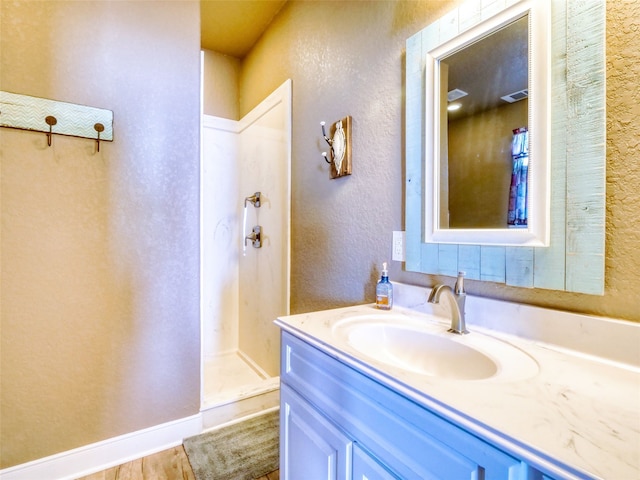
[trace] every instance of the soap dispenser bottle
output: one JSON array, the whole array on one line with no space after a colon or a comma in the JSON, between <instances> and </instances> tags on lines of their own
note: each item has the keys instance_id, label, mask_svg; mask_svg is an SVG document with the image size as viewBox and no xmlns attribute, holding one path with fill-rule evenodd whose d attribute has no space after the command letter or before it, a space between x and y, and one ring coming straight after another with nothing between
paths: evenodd
<instances>
[{"instance_id":1,"label":"soap dispenser bottle","mask_svg":"<svg viewBox=\"0 0 640 480\"><path fill-rule=\"evenodd\" d=\"M391 310L393 303L393 285L389 281L388 276L387 263L383 262L383 268L381 278L378 282L376 286L376 308L384 310Z\"/></svg>"}]
</instances>

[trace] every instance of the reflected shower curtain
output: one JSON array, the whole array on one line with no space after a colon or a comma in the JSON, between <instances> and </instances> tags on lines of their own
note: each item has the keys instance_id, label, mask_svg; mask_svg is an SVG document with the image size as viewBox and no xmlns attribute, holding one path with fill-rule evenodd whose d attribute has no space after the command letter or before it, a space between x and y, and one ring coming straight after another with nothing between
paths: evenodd
<instances>
[{"instance_id":1,"label":"reflected shower curtain","mask_svg":"<svg viewBox=\"0 0 640 480\"><path fill-rule=\"evenodd\" d=\"M528 139L528 131L526 127L522 127L513 130L512 151L512 164L513 166L509 196L508 223L509 227L526 227L528 214L527 199L528 174L529 162L528 148L529 144Z\"/></svg>"}]
</instances>

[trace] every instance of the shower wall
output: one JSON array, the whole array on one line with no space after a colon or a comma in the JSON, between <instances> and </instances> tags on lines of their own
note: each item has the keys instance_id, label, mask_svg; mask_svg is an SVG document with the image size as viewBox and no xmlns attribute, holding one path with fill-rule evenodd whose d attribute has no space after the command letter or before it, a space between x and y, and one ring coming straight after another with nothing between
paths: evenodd
<instances>
[{"instance_id":1,"label":"shower wall","mask_svg":"<svg viewBox=\"0 0 640 480\"><path fill-rule=\"evenodd\" d=\"M291 84L288 80L251 112L238 122L205 115L203 119L202 214L202 328L204 359L237 350L271 376L277 376L279 369L279 334L272 321L278 316L289 312L289 264ZM253 248L250 242L243 248L243 199L258 191L262 193L261 208L256 208L248 202L246 232L250 232L255 224L263 228L262 248Z\"/></svg>"},{"instance_id":2,"label":"shower wall","mask_svg":"<svg viewBox=\"0 0 640 480\"><path fill-rule=\"evenodd\" d=\"M241 128L239 148L241 194L250 195L259 190L263 195L261 208L249 207L247 218L247 233L256 224L263 228L262 248L247 247L246 254L240 257L240 303L239 340L240 350L246 354L271 376L279 376L279 330L272 324L278 315L289 314L289 257L290 203L291 82L287 81L240 121Z\"/></svg>"},{"instance_id":3,"label":"shower wall","mask_svg":"<svg viewBox=\"0 0 640 480\"><path fill-rule=\"evenodd\" d=\"M240 212L241 196L239 187L238 152L239 135L238 122L205 115L203 119L202 140L201 209L202 261L202 344L204 357L208 358L237 350L238 344L239 278L238 260L240 252L241 221L242 217Z\"/></svg>"}]
</instances>

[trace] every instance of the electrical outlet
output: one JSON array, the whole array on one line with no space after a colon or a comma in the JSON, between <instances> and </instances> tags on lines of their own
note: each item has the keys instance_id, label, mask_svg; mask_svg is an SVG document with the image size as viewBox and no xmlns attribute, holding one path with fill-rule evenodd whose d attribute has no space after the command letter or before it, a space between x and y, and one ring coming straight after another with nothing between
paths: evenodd
<instances>
[{"instance_id":1,"label":"electrical outlet","mask_svg":"<svg viewBox=\"0 0 640 480\"><path fill-rule=\"evenodd\" d=\"M392 254L392 261L405 261L405 231L393 231Z\"/></svg>"}]
</instances>

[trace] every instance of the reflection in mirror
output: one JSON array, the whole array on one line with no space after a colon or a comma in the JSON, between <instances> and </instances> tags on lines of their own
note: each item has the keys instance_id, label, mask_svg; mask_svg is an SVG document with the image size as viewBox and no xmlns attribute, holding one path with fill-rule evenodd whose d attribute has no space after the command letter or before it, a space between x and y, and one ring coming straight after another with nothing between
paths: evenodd
<instances>
[{"instance_id":1,"label":"reflection in mirror","mask_svg":"<svg viewBox=\"0 0 640 480\"><path fill-rule=\"evenodd\" d=\"M441 136L440 159L440 228L492 228L527 227L527 181L529 160L528 153L528 14L521 18L466 47L440 59L438 63L440 74L440 120Z\"/></svg>"}]
</instances>

